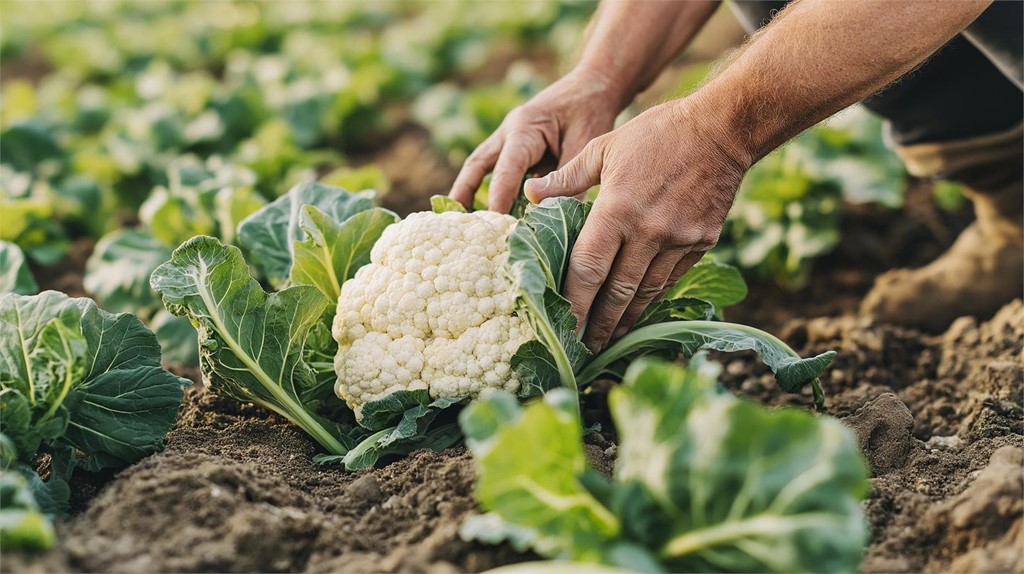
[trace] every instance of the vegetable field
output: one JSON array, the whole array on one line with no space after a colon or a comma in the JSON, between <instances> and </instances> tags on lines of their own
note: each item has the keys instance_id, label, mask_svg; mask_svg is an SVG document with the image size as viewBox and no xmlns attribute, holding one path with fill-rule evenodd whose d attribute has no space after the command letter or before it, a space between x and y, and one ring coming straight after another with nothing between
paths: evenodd
<instances>
[{"instance_id":1,"label":"vegetable field","mask_svg":"<svg viewBox=\"0 0 1024 574\"><path fill-rule=\"evenodd\" d=\"M583 345L562 289L570 254L596 196L516 203L510 215L467 209L445 197L463 160L513 109L557 77L574 55L595 4L587 2L379 2L11 1L0 4L0 566L3 572L667 572L1024 571L1024 303L1018 298L989 320L962 317L938 336L859 319L855 310L876 276L890 268L923 265L948 246L970 220L956 187L915 181L885 147L881 122L855 107L810 130L760 162L746 177L718 246L647 310L630 332L597 353ZM689 92L711 68L697 49L684 55L621 119L642 111L644 103ZM739 41L726 21L709 45Z\"/></svg>"}]
</instances>

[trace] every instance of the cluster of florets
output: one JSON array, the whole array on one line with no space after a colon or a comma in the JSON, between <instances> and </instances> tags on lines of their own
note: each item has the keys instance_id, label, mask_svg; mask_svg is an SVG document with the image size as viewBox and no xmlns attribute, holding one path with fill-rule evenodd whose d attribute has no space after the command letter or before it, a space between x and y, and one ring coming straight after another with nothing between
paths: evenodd
<instances>
[{"instance_id":1,"label":"cluster of florets","mask_svg":"<svg viewBox=\"0 0 1024 574\"><path fill-rule=\"evenodd\" d=\"M372 249L371 261L342 286L332 334L340 347L334 364L338 376L335 392L359 415L362 405L398 390L427 389L432 397L472 397L487 389L519 390L519 383L509 364L512 356L522 344L536 337L528 322L515 314L516 292L505 268L508 256L507 238L518 220L510 216L489 212L459 213L414 213L400 223L388 227Z\"/></svg>"}]
</instances>

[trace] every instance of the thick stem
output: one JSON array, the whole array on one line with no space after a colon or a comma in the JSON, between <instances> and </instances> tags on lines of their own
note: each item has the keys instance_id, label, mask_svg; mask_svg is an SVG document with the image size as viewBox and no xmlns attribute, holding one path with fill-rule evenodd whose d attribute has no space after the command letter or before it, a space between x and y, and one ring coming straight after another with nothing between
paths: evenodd
<instances>
[{"instance_id":1,"label":"thick stem","mask_svg":"<svg viewBox=\"0 0 1024 574\"><path fill-rule=\"evenodd\" d=\"M553 330L548 322L543 320L533 321L534 327L545 346L551 354L559 373L562 385L571 390L577 413L582 416L579 400L579 389L576 376L572 366L557 335ZM543 316L542 310L536 308L529 297L524 297L523 300L528 309L529 316L538 317Z\"/></svg>"},{"instance_id":2,"label":"thick stem","mask_svg":"<svg viewBox=\"0 0 1024 574\"><path fill-rule=\"evenodd\" d=\"M232 352L259 381L281 406L271 408L300 427L321 444L330 454L345 455L349 450L325 429L297 402L279 385L264 370L257 362L242 349L240 344L232 337L216 311L218 309L211 294L203 286L201 279L197 278L196 282L198 294L210 311L208 315L216 330ZM206 276L205 263L200 271Z\"/></svg>"}]
</instances>

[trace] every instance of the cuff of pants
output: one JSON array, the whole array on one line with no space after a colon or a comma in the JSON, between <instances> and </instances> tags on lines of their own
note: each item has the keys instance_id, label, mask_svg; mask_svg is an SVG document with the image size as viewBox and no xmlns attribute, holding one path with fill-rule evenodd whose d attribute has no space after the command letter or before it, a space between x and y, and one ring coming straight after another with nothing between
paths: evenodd
<instances>
[{"instance_id":1,"label":"cuff of pants","mask_svg":"<svg viewBox=\"0 0 1024 574\"><path fill-rule=\"evenodd\" d=\"M923 178L941 178L960 182L980 192L1002 188L1008 182L1021 178L1024 167L1024 122L1006 131L956 140L899 146L894 149L911 175Z\"/></svg>"}]
</instances>

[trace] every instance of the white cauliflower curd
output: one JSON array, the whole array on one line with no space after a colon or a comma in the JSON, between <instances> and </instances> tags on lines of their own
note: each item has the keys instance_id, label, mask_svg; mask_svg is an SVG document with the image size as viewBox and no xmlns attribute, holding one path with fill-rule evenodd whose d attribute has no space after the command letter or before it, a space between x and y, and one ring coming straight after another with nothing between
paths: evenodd
<instances>
[{"instance_id":1,"label":"white cauliflower curd","mask_svg":"<svg viewBox=\"0 0 1024 574\"><path fill-rule=\"evenodd\" d=\"M399 390L427 389L432 397L473 397L487 389L519 390L519 383L508 363L520 345L536 337L525 319L513 315L516 296L514 286L504 267L508 257L507 238L518 220L513 217L492 212L415 213L399 223L388 227L373 247L370 261L342 286L332 333L340 347L335 360L336 392L360 416L362 405Z\"/></svg>"}]
</instances>

